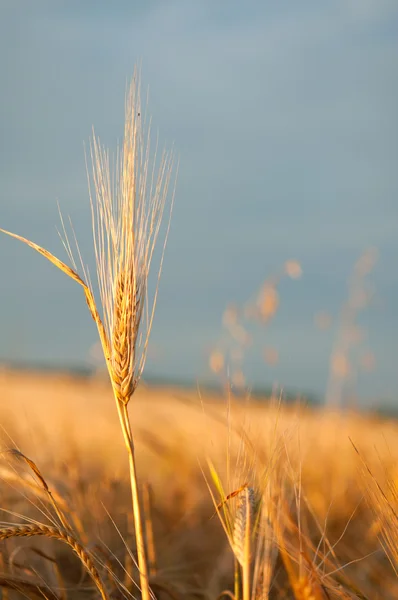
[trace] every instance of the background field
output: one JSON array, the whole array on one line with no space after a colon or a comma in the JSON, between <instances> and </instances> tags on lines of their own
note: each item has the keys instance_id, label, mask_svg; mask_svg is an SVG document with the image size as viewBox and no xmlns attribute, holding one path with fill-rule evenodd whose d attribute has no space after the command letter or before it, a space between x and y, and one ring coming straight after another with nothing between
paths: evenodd
<instances>
[{"instance_id":1,"label":"background field","mask_svg":"<svg viewBox=\"0 0 398 600\"><path fill-rule=\"evenodd\" d=\"M205 478L209 480L208 458L216 465L228 494L246 483L263 480L274 486L272 494L277 501L284 493L289 507L289 522L282 511L286 538L297 579L306 574L324 583L328 590L306 596L296 591L295 598L396 598L398 593L397 580L379 539L381 521L369 508L363 497L365 479L361 467L362 463L351 443L351 439L381 483L396 480L398 425L394 422L353 414L341 414L295 406L284 407L277 399L260 401L226 399L221 396L201 395L199 391L147 387L143 383L131 404L131 418L136 437L140 479L143 492L149 492L149 515L154 529L154 591L159 583L158 595L215 598L226 588L233 589L233 555L214 508ZM129 583L123 567L133 574L122 537L134 551L131 529L128 469L110 386L101 379L5 371L0 375L1 421L4 448L17 447L35 462L52 490L60 495L63 508L75 519L88 547L93 551L108 554L120 579ZM60 578L72 598L86 597L92 590L72 552L58 541L13 539L0 543L4 566L12 556L7 576L31 581L46 580L59 595ZM48 523L46 497L27 486L35 481L23 460L3 452L1 471L1 507ZM270 598L293 598L283 562L277 556L272 578ZM4 511L2 521L21 522L21 518ZM324 541L315 549L324 531L334 548L331 552ZM296 533L299 521L305 543L301 550ZM300 507L298 511L294 490L300 490ZM47 559L35 553L34 548L45 550ZM52 556L58 560L58 569L51 561Z\"/></svg>"}]
</instances>

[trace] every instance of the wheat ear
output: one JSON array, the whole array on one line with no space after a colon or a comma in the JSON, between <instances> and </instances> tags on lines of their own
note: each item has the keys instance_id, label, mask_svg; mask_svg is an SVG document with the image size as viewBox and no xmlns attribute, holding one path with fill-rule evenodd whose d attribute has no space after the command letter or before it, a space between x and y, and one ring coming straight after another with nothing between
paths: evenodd
<instances>
[{"instance_id":1,"label":"wheat ear","mask_svg":"<svg viewBox=\"0 0 398 600\"><path fill-rule=\"evenodd\" d=\"M239 493L236 513L234 521L233 542L233 548L235 556L242 568L247 560L252 561L251 552L248 554L248 550L251 551L253 533L255 525L257 500L256 494L253 488L247 487Z\"/></svg>"},{"instance_id":2,"label":"wheat ear","mask_svg":"<svg viewBox=\"0 0 398 600\"><path fill-rule=\"evenodd\" d=\"M256 520L257 496L254 489L250 487L246 487L238 494L238 503L235 517L232 544L234 554L242 569L243 600L250 600L252 552L253 540L256 525Z\"/></svg>"},{"instance_id":3,"label":"wheat ear","mask_svg":"<svg viewBox=\"0 0 398 600\"><path fill-rule=\"evenodd\" d=\"M108 596L100 576L92 560L89 555L79 542L68 532L55 527L49 526L42 524L27 524L25 525L18 525L2 528L0 530L0 540L3 540L14 537L22 537L43 536L60 540L67 544L76 554L79 558L82 564L96 585L100 593L103 600L108 600Z\"/></svg>"}]
</instances>

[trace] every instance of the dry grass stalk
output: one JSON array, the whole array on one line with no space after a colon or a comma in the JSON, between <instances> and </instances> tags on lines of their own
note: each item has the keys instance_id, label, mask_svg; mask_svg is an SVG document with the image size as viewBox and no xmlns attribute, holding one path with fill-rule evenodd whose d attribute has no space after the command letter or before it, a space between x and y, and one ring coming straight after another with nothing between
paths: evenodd
<instances>
[{"instance_id":1,"label":"dry grass stalk","mask_svg":"<svg viewBox=\"0 0 398 600\"><path fill-rule=\"evenodd\" d=\"M55 527L49 526L42 524L28 524L24 525L18 525L6 527L0 529L0 540L3 540L15 537L22 537L43 536L60 540L67 544L77 555L87 572L94 582L103 600L108 600L108 596L103 582L90 556L77 540L68 532Z\"/></svg>"}]
</instances>

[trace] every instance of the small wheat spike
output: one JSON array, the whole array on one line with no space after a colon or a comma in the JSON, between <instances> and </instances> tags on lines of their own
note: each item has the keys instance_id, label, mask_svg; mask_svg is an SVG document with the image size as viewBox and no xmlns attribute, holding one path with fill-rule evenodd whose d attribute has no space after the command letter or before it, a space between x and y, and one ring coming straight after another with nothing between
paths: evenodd
<instances>
[{"instance_id":1,"label":"small wheat spike","mask_svg":"<svg viewBox=\"0 0 398 600\"><path fill-rule=\"evenodd\" d=\"M257 501L256 494L253 488L247 487L238 493L238 502L236 514L234 522L233 541L233 547L235 556L242 568L247 559L246 552L247 540L249 539L251 547L251 539L255 525Z\"/></svg>"},{"instance_id":2,"label":"small wheat spike","mask_svg":"<svg viewBox=\"0 0 398 600\"><path fill-rule=\"evenodd\" d=\"M0 540L3 540L14 537L22 537L43 536L60 540L69 545L76 554L96 585L101 596L102 600L108 600L108 596L103 583L97 570L90 557L86 551L76 539L68 531L64 531L56 527L49 526L42 524L38 525L34 524L28 524L26 525L19 525L1 528L0 531Z\"/></svg>"}]
</instances>

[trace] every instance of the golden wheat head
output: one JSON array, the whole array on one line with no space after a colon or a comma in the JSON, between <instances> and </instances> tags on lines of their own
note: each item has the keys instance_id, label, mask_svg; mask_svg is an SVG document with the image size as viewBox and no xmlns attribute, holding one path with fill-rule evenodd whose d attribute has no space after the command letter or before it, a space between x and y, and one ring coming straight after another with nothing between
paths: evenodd
<instances>
[{"instance_id":1,"label":"golden wheat head","mask_svg":"<svg viewBox=\"0 0 398 600\"><path fill-rule=\"evenodd\" d=\"M163 154L156 170L156 155L150 158L150 130L146 134L141 109L138 75L135 75L127 95L124 140L122 149L117 158L115 172L111 174L108 154L94 135L91 147L92 177L95 199L90 191L98 279L103 312L103 319L110 347L110 372L115 391L120 401L127 403L133 392L143 369L149 332L151 327L156 294L149 307L148 290L148 277L154 249L158 235L167 198L173 165L172 154Z\"/></svg>"}]
</instances>

